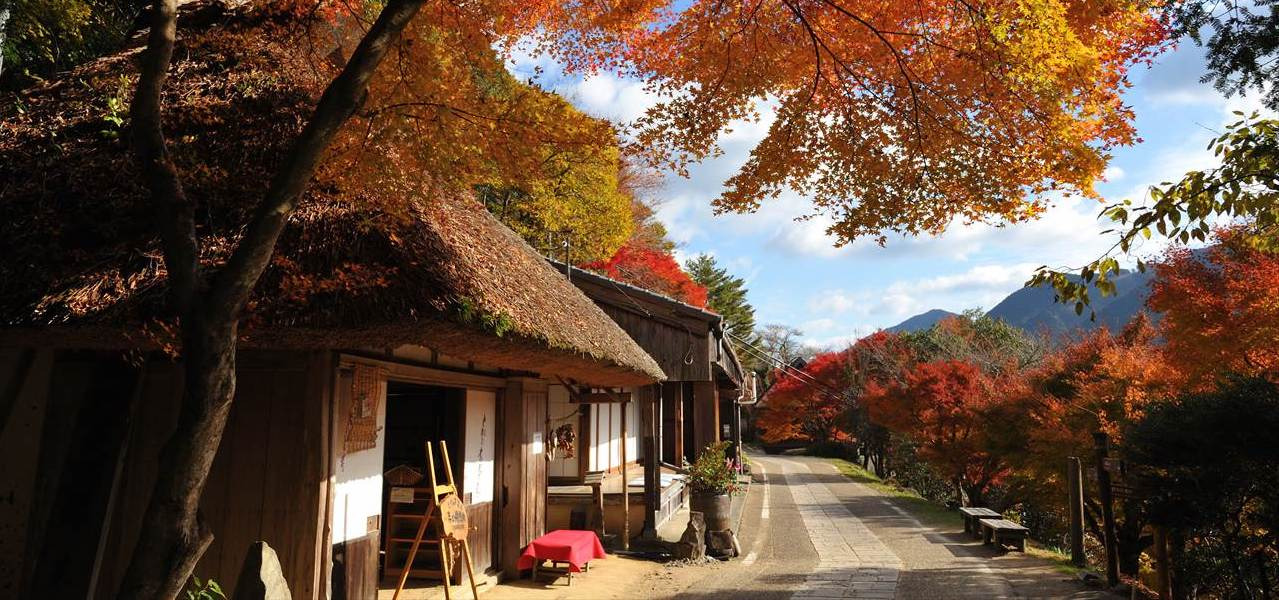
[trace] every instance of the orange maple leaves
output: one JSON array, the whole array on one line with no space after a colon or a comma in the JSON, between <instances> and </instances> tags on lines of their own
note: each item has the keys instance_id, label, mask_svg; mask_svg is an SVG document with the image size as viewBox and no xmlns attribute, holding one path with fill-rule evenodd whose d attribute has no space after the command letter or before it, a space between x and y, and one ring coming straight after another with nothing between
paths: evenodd
<instances>
[{"instance_id":1,"label":"orange maple leaves","mask_svg":"<svg viewBox=\"0 0 1279 600\"><path fill-rule=\"evenodd\" d=\"M1217 232L1217 245L1201 250L1172 249L1155 266L1156 277L1149 300L1151 308L1163 314L1161 328L1166 340L1169 359L1194 382L1202 384L1211 381L1223 372L1265 376L1273 381L1279 380L1279 297L1274 293L1279 286L1279 256L1252 248L1240 231L1222 230Z\"/></svg>"}]
</instances>

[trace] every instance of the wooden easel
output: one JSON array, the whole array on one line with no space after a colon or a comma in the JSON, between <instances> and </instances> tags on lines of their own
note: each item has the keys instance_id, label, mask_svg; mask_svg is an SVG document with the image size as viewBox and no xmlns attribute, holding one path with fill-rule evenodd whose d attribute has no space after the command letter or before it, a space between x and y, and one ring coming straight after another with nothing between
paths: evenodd
<instances>
[{"instance_id":1,"label":"wooden easel","mask_svg":"<svg viewBox=\"0 0 1279 600\"><path fill-rule=\"evenodd\" d=\"M404 587L429 523L436 512L440 512L439 550L446 600L451 600L450 552L452 544L460 544L474 600L479 600L467 536L469 530L465 505L458 496L445 441L439 442L448 484L440 485L437 480L431 442L425 444L426 459L432 491L431 499L420 523L406 559L406 567L401 573L393 598L397 600Z\"/></svg>"}]
</instances>

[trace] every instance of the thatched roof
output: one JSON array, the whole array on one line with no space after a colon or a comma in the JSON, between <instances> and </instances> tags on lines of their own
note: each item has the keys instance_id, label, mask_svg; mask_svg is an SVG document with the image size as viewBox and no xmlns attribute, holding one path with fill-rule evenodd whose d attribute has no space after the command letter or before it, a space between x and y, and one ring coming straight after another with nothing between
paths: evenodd
<instances>
[{"instance_id":1,"label":"thatched roof","mask_svg":"<svg viewBox=\"0 0 1279 600\"><path fill-rule=\"evenodd\" d=\"M640 384L662 378L661 369L618 326L525 243L465 194L418 185L352 184L328 171L318 174L280 241L276 258L256 290L242 329L246 345L263 347L357 349L417 344L436 348L446 354L499 367L557 375L596 385ZM164 335L166 279L150 206L114 119L126 107L136 52L126 52L83 66L52 85L0 100L0 315L0 342L122 348L156 343ZM263 25L229 18L225 24L182 33L167 93L166 127L176 161L198 206L203 263L214 267L225 259L243 221L316 98L319 75L293 60L296 49L275 43Z\"/></svg>"}]
</instances>

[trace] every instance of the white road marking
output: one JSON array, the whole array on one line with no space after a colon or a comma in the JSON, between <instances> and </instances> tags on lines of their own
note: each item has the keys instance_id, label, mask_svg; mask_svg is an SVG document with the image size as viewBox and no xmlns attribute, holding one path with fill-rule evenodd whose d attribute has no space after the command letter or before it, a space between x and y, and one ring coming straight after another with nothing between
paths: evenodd
<instances>
[{"instance_id":1,"label":"white road marking","mask_svg":"<svg viewBox=\"0 0 1279 600\"><path fill-rule=\"evenodd\" d=\"M770 486L765 469L762 463L756 461L753 465L757 466L761 477L763 488L763 505L760 514L761 521L759 527L759 532L752 546L751 551L742 559L742 566L748 566L754 564L758 558L758 553L762 546L768 532L767 522L769 518L770 494Z\"/></svg>"}]
</instances>

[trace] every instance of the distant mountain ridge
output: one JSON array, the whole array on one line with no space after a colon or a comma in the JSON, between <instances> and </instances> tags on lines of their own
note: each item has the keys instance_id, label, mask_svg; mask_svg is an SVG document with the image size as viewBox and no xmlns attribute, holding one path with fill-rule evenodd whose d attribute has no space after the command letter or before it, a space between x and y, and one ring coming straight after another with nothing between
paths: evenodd
<instances>
[{"instance_id":1,"label":"distant mountain ridge","mask_svg":"<svg viewBox=\"0 0 1279 600\"><path fill-rule=\"evenodd\" d=\"M1116 286L1116 294L1105 298L1095 289L1090 293L1092 305L1086 308L1082 315L1075 315L1074 304L1062 304L1054 301L1054 291L1051 287L1023 288L1016 290L990 309L986 314L1029 332L1046 333L1053 337L1058 337L1079 331L1091 331L1104 327L1113 332L1119 330L1144 309L1153 276L1150 272L1123 271L1112 279ZM900 333L926 330L939 321L955 314L938 308L911 317L885 330ZM1090 320L1090 310L1095 313L1095 319Z\"/></svg>"},{"instance_id":2,"label":"distant mountain ridge","mask_svg":"<svg viewBox=\"0 0 1279 600\"><path fill-rule=\"evenodd\" d=\"M886 331L894 333L906 333L926 330L930 328L938 322L949 317L959 316L959 314L940 309L933 309L926 312L911 317L894 326L887 328Z\"/></svg>"}]
</instances>

